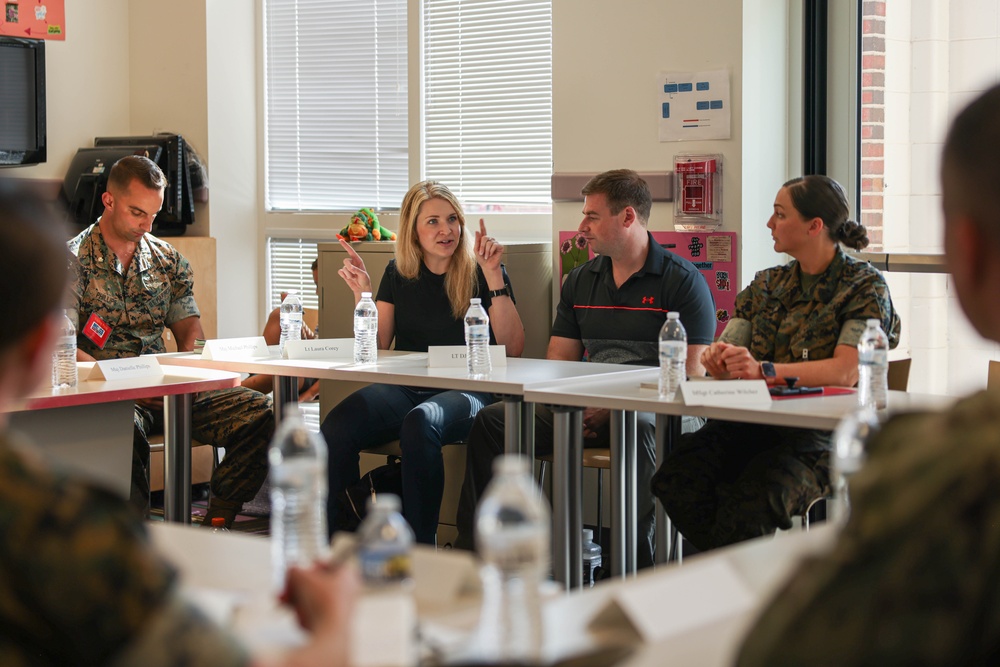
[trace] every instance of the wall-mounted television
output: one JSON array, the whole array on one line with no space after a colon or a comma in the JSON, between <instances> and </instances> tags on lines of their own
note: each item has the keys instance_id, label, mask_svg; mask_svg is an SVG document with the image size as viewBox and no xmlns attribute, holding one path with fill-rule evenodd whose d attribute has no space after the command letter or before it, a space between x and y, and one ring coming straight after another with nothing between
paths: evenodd
<instances>
[{"instance_id":1,"label":"wall-mounted television","mask_svg":"<svg viewBox=\"0 0 1000 667\"><path fill-rule=\"evenodd\" d=\"M14 166L44 163L47 156L45 62L45 41L41 40L6 36L0 36L0 166Z\"/></svg>"}]
</instances>

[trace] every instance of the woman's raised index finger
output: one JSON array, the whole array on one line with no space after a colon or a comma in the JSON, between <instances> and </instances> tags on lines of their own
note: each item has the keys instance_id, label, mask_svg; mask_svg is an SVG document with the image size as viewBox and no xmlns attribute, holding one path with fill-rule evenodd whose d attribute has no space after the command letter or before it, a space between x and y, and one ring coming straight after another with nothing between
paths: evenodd
<instances>
[{"instance_id":1,"label":"woman's raised index finger","mask_svg":"<svg viewBox=\"0 0 1000 667\"><path fill-rule=\"evenodd\" d=\"M339 242L341 245L349 254L353 258L360 260L361 258L353 248L349 242L340 237Z\"/></svg>"},{"instance_id":2,"label":"woman's raised index finger","mask_svg":"<svg viewBox=\"0 0 1000 667\"><path fill-rule=\"evenodd\" d=\"M485 224L484 219L480 218L479 223L481 235L486 236L487 232Z\"/></svg>"}]
</instances>

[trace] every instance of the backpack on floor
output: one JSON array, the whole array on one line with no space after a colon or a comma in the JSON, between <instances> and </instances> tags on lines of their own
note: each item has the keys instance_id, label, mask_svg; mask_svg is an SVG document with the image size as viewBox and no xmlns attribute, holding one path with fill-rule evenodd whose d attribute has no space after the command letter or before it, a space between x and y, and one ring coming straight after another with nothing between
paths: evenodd
<instances>
[{"instance_id":1,"label":"backpack on floor","mask_svg":"<svg viewBox=\"0 0 1000 667\"><path fill-rule=\"evenodd\" d=\"M362 476L358 482L337 494L334 498L339 509L335 529L354 532L365 517L369 499L377 503L379 494L394 494L402 499L402 485L401 460L399 456L389 455L385 465L375 468Z\"/></svg>"}]
</instances>

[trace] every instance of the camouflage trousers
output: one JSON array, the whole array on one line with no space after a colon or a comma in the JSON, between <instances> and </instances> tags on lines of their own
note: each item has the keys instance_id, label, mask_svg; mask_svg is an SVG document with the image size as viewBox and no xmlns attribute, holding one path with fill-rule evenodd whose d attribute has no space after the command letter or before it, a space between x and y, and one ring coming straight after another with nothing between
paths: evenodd
<instances>
[{"instance_id":1,"label":"camouflage trousers","mask_svg":"<svg viewBox=\"0 0 1000 667\"><path fill-rule=\"evenodd\" d=\"M680 532L699 550L706 550L791 528L791 517L803 514L814 499L829 495L829 433L814 430L717 421L711 420L698 432L682 435L679 443L652 478L651 488Z\"/></svg>"},{"instance_id":2,"label":"camouflage trousers","mask_svg":"<svg viewBox=\"0 0 1000 667\"><path fill-rule=\"evenodd\" d=\"M268 474L267 448L274 433L274 420L270 396L240 386L232 389L204 392L197 394L192 407L192 438L201 442L225 449L225 456L212 475L211 490L215 498L240 504L253 499ZM153 412L142 406L136 404L130 501L145 515L148 511L149 493L149 436L163 432L163 410Z\"/></svg>"}]
</instances>

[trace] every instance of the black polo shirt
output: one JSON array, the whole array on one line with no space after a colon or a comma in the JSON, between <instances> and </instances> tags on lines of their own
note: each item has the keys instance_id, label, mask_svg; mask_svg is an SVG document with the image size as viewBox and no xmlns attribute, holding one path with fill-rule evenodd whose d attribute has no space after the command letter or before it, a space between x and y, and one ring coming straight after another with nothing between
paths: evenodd
<instances>
[{"instance_id":1,"label":"black polo shirt","mask_svg":"<svg viewBox=\"0 0 1000 667\"><path fill-rule=\"evenodd\" d=\"M394 334L396 350L425 352L430 345L465 345L464 318L454 318L445 287L446 274L434 274L421 262L419 274L415 280L406 279L398 273L395 258L387 264L375 300L394 304ZM481 299L483 308L488 312L493 302L488 295L489 287L481 268L476 265L477 287L473 295ZM510 288L510 281L505 266L501 265L504 283ZM490 344L496 344L492 322L490 328Z\"/></svg>"},{"instance_id":2,"label":"black polo shirt","mask_svg":"<svg viewBox=\"0 0 1000 667\"><path fill-rule=\"evenodd\" d=\"M627 280L620 288L615 285L610 257L600 256L573 270L565 279L551 335L582 341L591 362L658 365L658 337L668 312L677 311L686 330L689 345L706 345L713 342L716 328L715 303L706 279L691 262L675 255L663 248L649 235L649 249L644 266Z\"/></svg>"}]
</instances>

